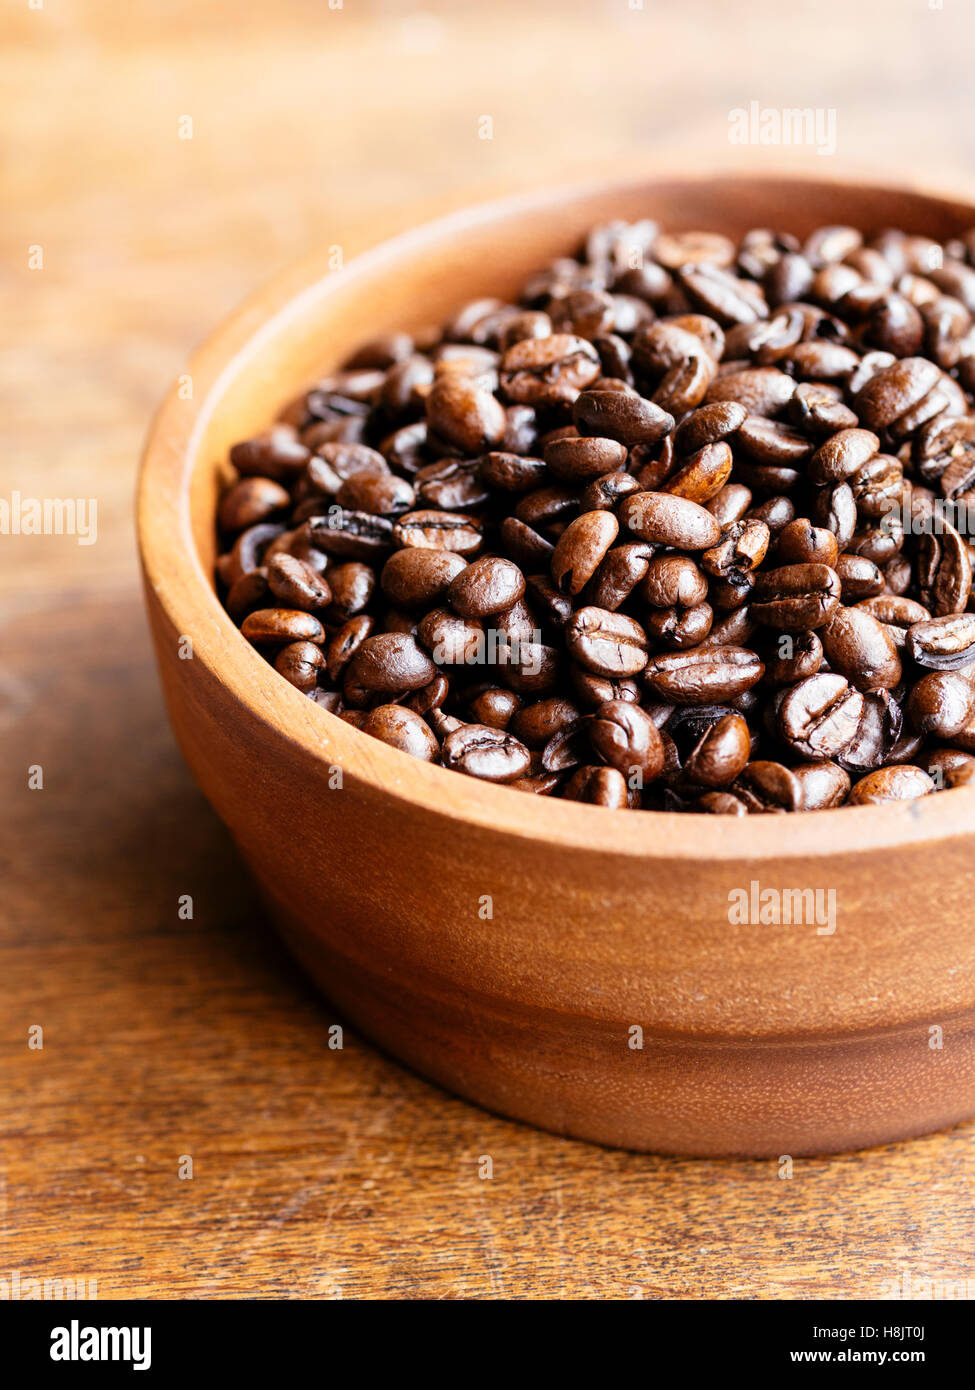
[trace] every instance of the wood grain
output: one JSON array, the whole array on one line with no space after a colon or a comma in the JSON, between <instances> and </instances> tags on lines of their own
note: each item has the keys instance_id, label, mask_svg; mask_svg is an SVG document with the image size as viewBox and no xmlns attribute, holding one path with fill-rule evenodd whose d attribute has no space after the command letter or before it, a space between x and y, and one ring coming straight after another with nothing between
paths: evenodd
<instances>
[{"instance_id":1,"label":"wood grain","mask_svg":"<svg viewBox=\"0 0 975 1390\"><path fill-rule=\"evenodd\" d=\"M550 1138L443 1096L347 1033L343 1052L328 1049L329 1016L264 924L232 846L184 771L164 720L137 590L130 520L134 466L147 418L194 343L256 282L317 240L354 249L423 213L509 187L591 174L664 149L718 162L727 154L727 109L747 103L836 106L841 158L945 181L975 158L975 131L965 117L974 20L970 7L824 2L814 9L750 0L746 33L739 7L575 4L423 7L435 22L390 7L349 3L339 14L309 0L239 7L71 0L5 15L2 276L10 344L0 364L1 490L99 497L99 544L83 550L70 538L3 538L0 718L2 912L0 1014L2 1172L0 1274L97 1278L101 1297L863 1297L885 1292L888 1280L975 1280L973 1125L915 1142L826 1161L802 1160L784 1181L773 1164L654 1160ZM495 140L477 141L476 118L493 112ZM27 791L26 767L44 765L44 791ZM27 247L45 246L44 272L27 270ZM27 1051L27 1029L44 1025L45 1050ZM180 115L194 115L194 141L177 140ZM194 920L178 919L179 894L194 895ZM194 1179L177 1178L179 1154L194 1155ZM478 1178L479 1156L493 1157L494 1179ZM777 152L745 150L757 168ZM669 44L681 61L659 69ZM566 91L584 106L567 116Z\"/></svg>"}]
</instances>

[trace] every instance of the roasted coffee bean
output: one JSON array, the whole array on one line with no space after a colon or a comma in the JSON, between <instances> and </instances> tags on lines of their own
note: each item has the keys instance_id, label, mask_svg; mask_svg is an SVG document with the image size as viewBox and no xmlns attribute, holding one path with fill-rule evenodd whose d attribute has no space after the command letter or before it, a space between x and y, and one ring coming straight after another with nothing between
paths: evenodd
<instances>
[{"instance_id":1,"label":"roasted coffee bean","mask_svg":"<svg viewBox=\"0 0 975 1390\"><path fill-rule=\"evenodd\" d=\"M531 526L513 516L507 516L501 523L499 531L501 541L514 560L521 565L523 569L530 569L548 565L555 546Z\"/></svg>"},{"instance_id":2,"label":"roasted coffee bean","mask_svg":"<svg viewBox=\"0 0 975 1390\"><path fill-rule=\"evenodd\" d=\"M698 566L690 557L670 554L655 557L648 562L645 578L639 588L640 595L655 608L668 608L674 606L689 607L704 601L708 591L707 579Z\"/></svg>"},{"instance_id":3,"label":"roasted coffee bean","mask_svg":"<svg viewBox=\"0 0 975 1390\"><path fill-rule=\"evenodd\" d=\"M739 713L728 713L719 717L702 735L684 761L684 773L693 783L713 789L729 786L744 769L749 760L751 748L751 736L745 719Z\"/></svg>"},{"instance_id":4,"label":"roasted coffee bean","mask_svg":"<svg viewBox=\"0 0 975 1390\"><path fill-rule=\"evenodd\" d=\"M849 795L848 801L850 805L880 804L891 801L915 799L936 790L933 780L918 767L909 765L885 767L869 773L856 783Z\"/></svg>"},{"instance_id":5,"label":"roasted coffee bean","mask_svg":"<svg viewBox=\"0 0 975 1390\"><path fill-rule=\"evenodd\" d=\"M328 554L356 560L372 560L387 553L393 548L394 538L393 526L389 519L354 510L349 510L333 505L324 516L312 518L309 530L315 545Z\"/></svg>"},{"instance_id":6,"label":"roasted coffee bean","mask_svg":"<svg viewBox=\"0 0 975 1390\"><path fill-rule=\"evenodd\" d=\"M841 595L841 582L835 571L823 564L800 564L786 566L760 573L756 578L750 612L760 623L788 632L800 632L823 627L838 607Z\"/></svg>"},{"instance_id":7,"label":"roasted coffee bean","mask_svg":"<svg viewBox=\"0 0 975 1390\"><path fill-rule=\"evenodd\" d=\"M347 669L346 683L370 693L392 693L416 690L430 682L438 674L435 665L411 635L390 633L368 637L357 649Z\"/></svg>"},{"instance_id":8,"label":"roasted coffee bean","mask_svg":"<svg viewBox=\"0 0 975 1390\"><path fill-rule=\"evenodd\" d=\"M298 641L280 649L274 659L274 666L288 682L307 695L317 687L319 672L325 668L325 658L319 646L307 641Z\"/></svg>"},{"instance_id":9,"label":"roasted coffee bean","mask_svg":"<svg viewBox=\"0 0 975 1390\"><path fill-rule=\"evenodd\" d=\"M735 646L709 647L662 655L650 659L646 666L645 679L648 688L655 697L679 704L696 704L726 701L757 684L764 672L764 665L753 651Z\"/></svg>"},{"instance_id":10,"label":"roasted coffee bean","mask_svg":"<svg viewBox=\"0 0 975 1390\"><path fill-rule=\"evenodd\" d=\"M801 681L786 691L777 711L778 732L783 741L802 759L815 762L836 759L851 744L857 733L864 706L864 696L850 686L844 676L821 672Z\"/></svg>"},{"instance_id":11,"label":"roasted coffee bean","mask_svg":"<svg viewBox=\"0 0 975 1390\"><path fill-rule=\"evenodd\" d=\"M850 744L838 757L839 764L853 776L878 768L890 760L902 731L903 713L899 705L887 690L866 694L857 732Z\"/></svg>"},{"instance_id":12,"label":"roasted coffee bean","mask_svg":"<svg viewBox=\"0 0 975 1390\"><path fill-rule=\"evenodd\" d=\"M415 474L413 492L414 500L424 507L462 513L482 506L490 500L490 492L479 477L479 462L474 460L445 459L420 469ZM391 515L398 515L411 508L401 506Z\"/></svg>"},{"instance_id":13,"label":"roasted coffee bean","mask_svg":"<svg viewBox=\"0 0 975 1390\"><path fill-rule=\"evenodd\" d=\"M226 532L235 533L261 522L286 509L290 504L290 495L285 488L271 479L257 476L249 476L242 478L223 495L218 512L218 525Z\"/></svg>"},{"instance_id":14,"label":"roasted coffee bean","mask_svg":"<svg viewBox=\"0 0 975 1390\"><path fill-rule=\"evenodd\" d=\"M775 687L792 685L817 674L823 662L823 648L821 640L815 631L808 631L795 636L784 634L777 640L775 657L766 663L766 679Z\"/></svg>"},{"instance_id":15,"label":"roasted coffee bean","mask_svg":"<svg viewBox=\"0 0 975 1390\"><path fill-rule=\"evenodd\" d=\"M907 652L918 665L936 671L950 671L969 666L975 659L975 613L960 612L919 621L910 627L907 633Z\"/></svg>"},{"instance_id":16,"label":"roasted coffee bean","mask_svg":"<svg viewBox=\"0 0 975 1390\"><path fill-rule=\"evenodd\" d=\"M441 753L437 740L427 724L419 714L399 704L387 704L368 711L359 726L360 730L409 755L428 762L435 762Z\"/></svg>"},{"instance_id":17,"label":"roasted coffee bean","mask_svg":"<svg viewBox=\"0 0 975 1390\"><path fill-rule=\"evenodd\" d=\"M675 422L673 416L656 404L634 393L591 389L580 392L573 405L573 420L581 435L602 437L618 441L627 448L643 443L655 444L674 429Z\"/></svg>"},{"instance_id":18,"label":"roasted coffee bean","mask_svg":"<svg viewBox=\"0 0 975 1390\"><path fill-rule=\"evenodd\" d=\"M345 621L328 640L326 651L326 668L329 678L336 683L340 681L349 662L362 643L373 633L375 624L373 617L367 614L360 614Z\"/></svg>"},{"instance_id":19,"label":"roasted coffee bean","mask_svg":"<svg viewBox=\"0 0 975 1390\"><path fill-rule=\"evenodd\" d=\"M850 542L856 530L857 516L857 508L852 489L848 483L838 483L818 490L812 507L812 518L816 524L829 530L836 536L839 549L843 550Z\"/></svg>"},{"instance_id":20,"label":"roasted coffee bean","mask_svg":"<svg viewBox=\"0 0 975 1390\"><path fill-rule=\"evenodd\" d=\"M383 591L394 604L407 609L426 609L443 604L452 583L468 566L462 555L450 550L425 549L409 546L392 554L383 567L381 581Z\"/></svg>"},{"instance_id":21,"label":"roasted coffee bean","mask_svg":"<svg viewBox=\"0 0 975 1390\"><path fill-rule=\"evenodd\" d=\"M975 709L975 685L961 673L948 670L928 672L913 687L908 698L907 713L912 726L917 732L949 740L968 725Z\"/></svg>"},{"instance_id":22,"label":"roasted coffee bean","mask_svg":"<svg viewBox=\"0 0 975 1390\"><path fill-rule=\"evenodd\" d=\"M427 425L440 437L471 455L478 454L497 445L504 436L507 421L503 407L489 391L481 388L469 379L455 372L436 379L426 400Z\"/></svg>"},{"instance_id":23,"label":"roasted coffee bean","mask_svg":"<svg viewBox=\"0 0 975 1390\"><path fill-rule=\"evenodd\" d=\"M663 491L703 504L709 502L724 487L730 476L733 462L732 451L725 442L705 446L689 457L683 467L669 477L664 486Z\"/></svg>"},{"instance_id":24,"label":"roasted coffee bean","mask_svg":"<svg viewBox=\"0 0 975 1390\"><path fill-rule=\"evenodd\" d=\"M269 560L266 567L268 587L274 596L283 606L300 609L311 612L325 607L330 603L332 595L329 583L309 564L286 553L278 553Z\"/></svg>"},{"instance_id":25,"label":"roasted coffee bean","mask_svg":"<svg viewBox=\"0 0 975 1390\"><path fill-rule=\"evenodd\" d=\"M326 613L326 620L342 622L365 611L372 600L376 587L376 575L372 567L358 561L351 561L331 566L328 572L331 602Z\"/></svg>"},{"instance_id":26,"label":"roasted coffee bean","mask_svg":"<svg viewBox=\"0 0 975 1390\"><path fill-rule=\"evenodd\" d=\"M972 586L972 562L964 540L950 523L945 520L942 535L927 531L920 537L917 562L920 598L933 615L939 617L963 612L968 604Z\"/></svg>"},{"instance_id":27,"label":"roasted coffee bean","mask_svg":"<svg viewBox=\"0 0 975 1390\"><path fill-rule=\"evenodd\" d=\"M489 488L512 493L528 492L544 483L547 478L547 467L542 459L501 452L489 452L479 462L479 473L481 480Z\"/></svg>"},{"instance_id":28,"label":"roasted coffee bean","mask_svg":"<svg viewBox=\"0 0 975 1390\"><path fill-rule=\"evenodd\" d=\"M626 461L627 453L625 446L610 438L580 437L562 437L545 444L543 455L550 472L555 478L572 483L584 483L608 473L620 470Z\"/></svg>"},{"instance_id":29,"label":"roasted coffee bean","mask_svg":"<svg viewBox=\"0 0 975 1390\"><path fill-rule=\"evenodd\" d=\"M835 535L827 528L817 527L807 518L796 518L779 532L775 557L781 565L792 564L822 564L835 569L838 556L838 547Z\"/></svg>"},{"instance_id":30,"label":"roasted coffee bean","mask_svg":"<svg viewBox=\"0 0 975 1390\"><path fill-rule=\"evenodd\" d=\"M722 527L724 529L743 519L751 505L753 495L748 487L736 483L727 483L705 505Z\"/></svg>"},{"instance_id":31,"label":"roasted coffee bean","mask_svg":"<svg viewBox=\"0 0 975 1390\"><path fill-rule=\"evenodd\" d=\"M417 626L416 635L419 642L429 653L438 667L462 667L482 664L486 653L486 641L483 625L478 619L461 617L445 608L431 610Z\"/></svg>"},{"instance_id":32,"label":"roasted coffee bean","mask_svg":"<svg viewBox=\"0 0 975 1390\"><path fill-rule=\"evenodd\" d=\"M447 735L443 743L442 754L443 765L485 781L502 783L511 782L528 774L531 761L529 751L520 741L505 731L485 725L464 724Z\"/></svg>"},{"instance_id":33,"label":"roasted coffee bean","mask_svg":"<svg viewBox=\"0 0 975 1390\"><path fill-rule=\"evenodd\" d=\"M734 441L752 463L795 470L805 463L813 453L813 441L799 430L781 421L764 419L758 415L746 418L735 436Z\"/></svg>"},{"instance_id":34,"label":"roasted coffee bean","mask_svg":"<svg viewBox=\"0 0 975 1390\"><path fill-rule=\"evenodd\" d=\"M739 429L746 419L745 408L731 399L699 407L684 419L677 428L674 437L674 445L678 452L684 455L692 454L708 445L725 440Z\"/></svg>"},{"instance_id":35,"label":"roasted coffee bean","mask_svg":"<svg viewBox=\"0 0 975 1390\"><path fill-rule=\"evenodd\" d=\"M593 750L599 758L622 774L629 786L641 787L656 780L664 767L664 747L660 732L648 714L637 705L627 701L614 700L605 702L596 709L587 727L588 734Z\"/></svg>"},{"instance_id":36,"label":"roasted coffee bean","mask_svg":"<svg viewBox=\"0 0 975 1390\"><path fill-rule=\"evenodd\" d=\"M300 610L281 608L267 608L254 611L245 617L241 626L242 633L251 643L272 647L285 646L298 642L321 643L325 637L324 627L314 615Z\"/></svg>"},{"instance_id":37,"label":"roasted coffee bean","mask_svg":"<svg viewBox=\"0 0 975 1390\"><path fill-rule=\"evenodd\" d=\"M590 511L570 522L556 544L551 563L552 580L562 594L578 595L593 576L618 535L619 525L615 514L605 511Z\"/></svg>"},{"instance_id":38,"label":"roasted coffee bean","mask_svg":"<svg viewBox=\"0 0 975 1390\"><path fill-rule=\"evenodd\" d=\"M701 558L702 568L715 578L724 579L738 575L746 575L757 569L764 559L770 542L769 527L763 522L750 519L742 519L725 528L717 545L705 551Z\"/></svg>"},{"instance_id":39,"label":"roasted coffee bean","mask_svg":"<svg viewBox=\"0 0 975 1390\"><path fill-rule=\"evenodd\" d=\"M522 707L521 699L513 692L500 687L496 687L482 692L471 701L469 708L475 722L499 729L506 729L513 717Z\"/></svg>"},{"instance_id":40,"label":"roasted coffee bean","mask_svg":"<svg viewBox=\"0 0 975 1390\"><path fill-rule=\"evenodd\" d=\"M584 596L588 605L613 611L619 608L647 575L653 548L641 542L616 545L607 551L588 584ZM571 604L558 615L560 626L569 620L572 611Z\"/></svg>"},{"instance_id":41,"label":"roasted coffee bean","mask_svg":"<svg viewBox=\"0 0 975 1390\"><path fill-rule=\"evenodd\" d=\"M681 650L697 646L709 636L715 614L710 604L701 603L688 608L674 607L654 610L646 617L645 625L648 636L668 649Z\"/></svg>"},{"instance_id":42,"label":"roasted coffee bean","mask_svg":"<svg viewBox=\"0 0 975 1390\"><path fill-rule=\"evenodd\" d=\"M831 761L799 764L791 769L799 784L801 793L800 810L821 810L841 805L845 802L850 790L850 776L842 767Z\"/></svg>"},{"instance_id":43,"label":"roasted coffee bean","mask_svg":"<svg viewBox=\"0 0 975 1390\"><path fill-rule=\"evenodd\" d=\"M299 477L310 459L310 450L299 440L295 428L285 424L278 424L248 440L235 444L230 451L230 462L241 476L257 476L283 483L288 483Z\"/></svg>"},{"instance_id":44,"label":"roasted coffee bean","mask_svg":"<svg viewBox=\"0 0 975 1390\"><path fill-rule=\"evenodd\" d=\"M787 496L774 496L749 508L745 514L745 518L761 521L767 526L772 536L777 536L785 526L795 519L795 506Z\"/></svg>"},{"instance_id":45,"label":"roasted coffee bean","mask_svg":"<svg viewBox=\"0 0 975 1390\"><path fill-rule=\"evenodd\" d=\"M525 579L520 569L510 561L494 555L475 560L461 570L451 582L446 592L447 601L456 613L464 617L482 618L511 608L525 593Z\"/></svg>"},{"instance_id":46,"label":"roasted coffee bean","mask_svg":"<svg viewBox=\"0 0 975 1390\"><path fill-rule=\"evenodd\" d=\"M792 771L783 764L767 760L757 760L748 764L733 785L733 794L743 801L749 813L774 813L778 814L799 810L802 803L802 792L800 784Z\"/></svg>"},{"instance_id":47,"label":"roasted coffee bean","mask_svg":"<svg viewBox=\"0 0 975 1390\"><path fill-rule=\"evenodd\" d=\"M614 768L602 766L588 766L577 769L566 785L564 794L566 798L612 809L624 809L629 803L629 794L625 777Z\"/></svg>"},{"instance_id":48,"label":"roasted coffee bean","mask_svg":"<svg viewBox=\"0 0 975 1390\"><path fill-rule=\"evenodd\" d=\"M265 522L249 527L238 536L230 552L226 572L221 576L229 587L233 586L241 577L261 567L263 559L272 542L278 537L284 534L284 527L277 523Z\"/></svg>"},{"instance_id":49,"label":"roasted coffee bean","mask_svg":"<svg viewBox=\"0 0 975 1390\"><path fill-rule=\"evenodd\" d=\"M415 505L416 495L409 482L391 473L381 474L363 470L343 482L336 496L336 501L341 507L365 512L380 516L391 517L410 510Z\"/></svg>"},{"instance_id":50,"label":"roasted coffee bean","mask_svg":"<svg viewBox=\"0 0 975 1390\"><path fill-rule=\"evenodd\" d=\"M477 519L462 513L445 513L430 509L412 512L399 517L392 528L392 538L398 546L423 549L452 551L463 556L475 554L482 544L483 536L481 526Z\"/></svg>"},{"instance_id":51,"label":"roasted coffee bean","mask_svg":"<svg viewBox=\"0 0 975 1390\"><path fill-rule=\"evenodd\" d=\"M892 690L901 682L902 666L895 645L886 627L864 610L853 607L839 607L819 632L825 656L832 670L845 676L860 691Z\"/></svg>"},{"instance_id":52,"label":"roasted coffee bean","mask_svg":"<svg viewBox=\"0 0 975 1390\"><path fill-rule=\"evenodd\" d=\"M575 726L582 717L582 712L576 704L561 697L554 697L528 703L516 711L510 721L510 731L530 749L544 749L552 738ZM545 763L546 770L553 770L552 763Z\"/></svg>"},{"instance_id":53,"label":"roasted coffee bean","mask_svg":"<svg viewBox=\"0 0 975 1390\"><path fill-rule=\"evenodd\" d=\"M836 557L832 566L840 578L842 589L842 601L847 604L855 604L881 594L885 586L885 575L878 566L862 555L843 554Z\"/></svg>"},{"instance_id":54,"label":"roasted coffee bean","mask_svg":"<svg viewBox=\"0 0 975 1390\"><path fill-rule=\"evenodd\" d=\"M633 493L641 490L639 483L631 474L624 472L614 472L595 479L584 487L579 497L580 512L614 510L623 499Z\"/></svg>"},{"instance_id":55,"label":"roasted coffee bean","mask_svg":"<svg viewBox=\"0 0 975 1390\"><path fill-rule=\"evenodd\" d=\"M641 492L625 499L620 508L620 521L633 533L647 542L666 545L685 550L705 550L716 544L720 535L720 528L716 520L704 507L689 499L666 493L654 492Z\"/></svg>"},{"instance_id":56,"label":"roasted coffee bean","mask_svg":"<svg viewBox=\"0 0 975 1390\"><path fill-rule=\"evenodd\" d=\"M809 477L815 483L822 485L833 484L846 481L861 469L879 450L880 442L878 436L867 429L845 429L837 432L822 444L810 460L808 470Z\"/></svg>"},{"instance_id":57,"label":"roasted coffee bean","mask_svg":"<svg viewBox=\"0 0 975 1390\"><path fill-rule=\"evenodd\" d=\"M775 418L780 416L790 401L795 390L795 381L783 372L773 367L748 367L717 378L709 389L707 399L709 403L720 401L734 401L745 407L748 415Z\"/></svg>"},{"instance_id":58,"label":"roasted coffee bean","mask_svg":"<svg viewBox=\"0 0 975 1390\"><path fill-rule=\"evenodd\" d=\"M615 679L633 676L643 670L647 660L647 642L645 630L634 620L622 614L589 606L578 610L565 626L564 632L566 645L571 656L586 670L593 674Z\"/></svg>"},{"instance_id":59,"label":"roasted coffee bean","mask_svg":"<svg viewBox=\"0 0 975 1390\"><path fill-rule=\"evenodd\" d=\"M815 439L833 435L837 432L857 425L857 416L844 402L838 389L825 383L803 382L798 385L788 405L787 414L792 423Z\"/></svg>"},{"instance_id":60,"label":"roasted coffee bean","mask_svg":"<svg viewBox=\"0 0 975 1390\"><path fill-rule=\"evenodd\" d=\"M715 232L674 233L620 219L592 229L576 256L561 256L529 279L519 297L470 301L441 329L376 336L286 406L269 430L232 446L235 475L217 505L219 591L244 636L301 692L350 724L426 760L452 762L441 749L453 737L458 763L529 792L623 807L733 815L858 804L942 786L975 783L975 600L972 595L975 512L975 232L943 242L891 230L869 239L847 226L820 227L804 242L774 229L752 229L737 243Z\"/></svg>"},{"instance_id":61,"label":"roasted coffee bean","mask_svg":"<svg viewBox=\"0 0 975 1390\"><path fill-rule=\"evenodd\" d=\"M534 405L552 405L571 404L582 390L598 377L601 371L599 355L595 348L583 338L565 334L554 334L548 337L524 339L510 347L501 361L500 383L507 399L513 402Z\"/></svg>"}]
</instances>

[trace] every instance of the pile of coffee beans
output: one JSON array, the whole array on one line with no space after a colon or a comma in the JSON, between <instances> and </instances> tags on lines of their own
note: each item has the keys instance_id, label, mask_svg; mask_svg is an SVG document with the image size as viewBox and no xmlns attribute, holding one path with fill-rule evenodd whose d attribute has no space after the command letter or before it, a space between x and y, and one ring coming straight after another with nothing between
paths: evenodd
<instances>
[{"instance_id":1,"label":"pile of coffee beans","mask_svg":"<svg viewBox=\"0 0 975 1390\"><path fill-rule=\"evenodd\" d=\"M946 244L891 229L868 238L852 226L824 226L805 239L757 228L737 242L714 232L669 233L646 221L595 226L575 258L558 259L531 277L515 304L488 297L466 305L441 330L376 338L284 409L278 422L230 451L236 477L220 501L218 579L229 613L285 680L333 714L403 752L488 781L605 806L736 814L806 810L913 798L971 781L975 770L975 611L968 515L975 497L975 232Z\"/></svg>"}]
</instances>

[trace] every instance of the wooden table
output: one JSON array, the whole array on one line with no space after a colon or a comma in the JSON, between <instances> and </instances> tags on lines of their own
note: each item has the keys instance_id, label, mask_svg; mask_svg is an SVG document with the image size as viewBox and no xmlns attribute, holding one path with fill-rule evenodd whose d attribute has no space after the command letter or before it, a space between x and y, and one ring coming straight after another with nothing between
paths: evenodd
<instances>
[{"instance_id":1,"label":"wooden table","mask_svg":"<svg viewBox=\"0 0 975 1390\"><path fill-rule=\"evenodd\" d=\"M51 1L7 14L3 269L10 348L0 364L0 494L98 498L98 544L80 548L71 537L2 537L0 1057L0 1277L96 1278L100 1297L860 1298L975 1277L975 1125L879 1151L797 1164L788 1179L771 1163L673 1161L598 1150L500 1120L440 1093L347 1032L343 1051L328 1048L332 1011L314 996L266 926L232 845L185 772L165 722L143 625L130 520L135 460L149 414L192 345L244 292L317 238L352 250L427 210L540 180L587 177L665 152L716 164L728 158L727 111L748 102L835 107L841 159L947 179L975 155L966 99L974 17L952 0L941 9L825 0L814 8L750 0L749 7L595 3L327 7L311 0L252 6ZM739 149L754 168L784 152ZM495 139L478 140L477 120L492 114ZM493 1157L494 1179L478 1177L480 1156ZM43 789L28 788L28 767L41 766ZM792 151L794 161L817 167L816 151ZM192 921L178 914L182 894L193 896ZM43 270L27 267L34 246L43 247ZM44 1049L27 1047L38 1024Z\"/></svg>"}]
</instances>

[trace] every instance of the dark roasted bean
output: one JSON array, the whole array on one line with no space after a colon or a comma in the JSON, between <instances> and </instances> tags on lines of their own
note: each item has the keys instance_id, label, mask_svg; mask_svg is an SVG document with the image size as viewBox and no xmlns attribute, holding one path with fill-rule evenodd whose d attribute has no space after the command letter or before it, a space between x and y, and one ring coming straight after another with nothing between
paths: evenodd
<instances>
[{"instance_id":1,"label":"dark roasted bean","mask_svg":"<svg viewBox=\"0 0 975 1390\"><path fill-rule=\"evenodd\" d=\"M849 796L849 805L881 804L885 802L912 799L926 795L936 789L933 780L918 767L909 765L886 767L869 773L855 784Z\"/></svg>"},{"instance_id":2,"label":"dark roasted bean","mask_svg":"<svg viewBox=\"0 0 975 1390\"><path fill-rule=\"evenodd\" d=\"M292 685L307 695L317 687L319 673L325 666L325 658L320 647L308 641L298 641L281 648L275 657L274 666Z\"/></svg>"},{"instance_id":3,"label":"dark roasted bean","mask_svg":"<svg viewBox=\"0 0 975 1390\"><path fill-rule=\"evenodd\" d=\"M647 641L644 629L634 620L622 614L590 606L577 610L564 628L566 644L570 654L589 672L612 679L630 677L642 671L647 661Z\"/></svg>"},{"instance_id":4,"label":"dark roasted bean","mask_svg":"<svg viewBox=\"0 0 975 1390\"><path fill-rule=\"evenodd\" d=\"M788 632L801 632L821 627L828 621L840 603L841 582L835 571L823 564L799 564L785 566L758 574L754 586L751 614L761 623Z\"/></svg>"},{"instance_id":5,"label":"dark roasted bean","mask_svg":"<svg viewBox=\"0 0 975 1390\"><path fill-rule=\"evenodd\" d=\"M325 630L315 616L303 611L281 608L267 608L257 610L247 615L243 621L241 631L248 640L256 645L284 646L297 642L319 643L325 639Z\"/></svg>"},{"instance_id":6,"label":"dark roasted bean","mask_svg":"<svg viewBox=\"0 0 975 1390\"><path fill-rule=\"evenodd\" d=\"M843 676L821 672L803 680L786 691L778 710L778 731L782 739L800 758L811 761L835 760L850 744L856 735L865 702L862 694L851 688Z\"/></svg>"},{"instance_id":7,"label":"dark roasted bean","mask_svg":"<svg viewBox=\"0 0 975 1390\"><path fill-rule=\"evenodd\" d=\"M442 756L444 765L485 781L505 783L524 777L529 770L531 760L528 749L517 739L505 731L485 725L465 724L448 734L443 743Z\"/></svg>"},{"instance_id":8,"label":"dark roasted bean","mask_svg":"<svg viewBox=\"0 0 975 1390\"><path fill-rule=\"evenodd\" d=\"M726 701L755 685L763 677L764 665L753 651L735 646L709 647L654 657L646 665L645 678L648 688L657 697L678 704L696 704Z\"/></svg>"},{"instance_id":9,"label":"dark roasted bean","mask_svg":"<svg viewBox=\"0 0 975 1390\"><path fill-rule=\"evenodd\" d=\"M913 624L907 632L907 651L917 664L935 671L950 671L969 666L975 659L975 613L964 612L930 618Z\"/></svg>"},{"instance_id":10,"label":"dark roasted bean","mask_svg":"<svg viewBox=\"0 0 975 1390\"><path fill-rule=\"evenodd\" d=\"M430 762L436 761L440 753L438 742L429 727L419 714L399 704L385 704L367 712L359 727L362 731L411 756Z\"/></svg>"},{"instance_id":11,"label":"dark roasted bean","mask_svg":"<svg viewBox=\"0 0 975 1390\"><path fill-rule=\"evenodd\" d=\"M716 544L720 535L720 528L716 520L704 507L689 499L662 492L641 492L626 498L620 506L620 520L626 527L643 540L692 551L705 550Z\"/></svg>"}]
</instances>

